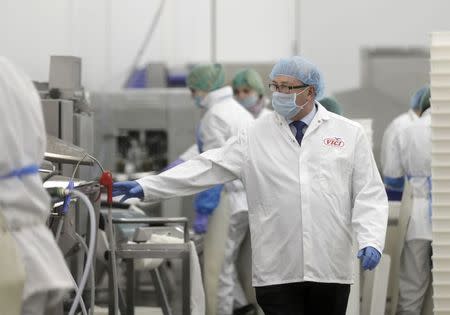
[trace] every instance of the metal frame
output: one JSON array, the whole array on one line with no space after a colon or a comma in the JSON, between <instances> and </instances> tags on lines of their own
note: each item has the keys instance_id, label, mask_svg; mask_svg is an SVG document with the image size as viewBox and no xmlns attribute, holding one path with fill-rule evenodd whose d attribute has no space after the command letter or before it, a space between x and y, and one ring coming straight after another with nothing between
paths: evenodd
<instances>
[{"instance_id":1,"label":"metal frame","mask_svg":"<svg viewBox=\"0 0 450 315\"><path fill-rule=\"evenodd\" d=\"M112 220L112 224L138 224L161 225L182 223L184 230L184 243L180 244L123 244L119 245L116 251L116 255L125 261L127 268L127 279L126 283L127 287L126 302L123 301L122 295L119 295L119 302L122 313L128 315L134 315L134 259L145 258L182 259L182 315L189 315L191 312L191 305L190 301L191 293L190 256L191 247L188 226L188 219L183 217L178 218L138 218L134 219L126 218L117 218ZM150 271L155 286L158 298L160 300L164 315L172 315L169 305L167 296L158 269ZM110 296L114 296L112 293L112 277L111 268L109 268L109 280ZM111 307L115 303L110 303L109 314L112 315L113 311Z\"/></svg>"}]
</instances>

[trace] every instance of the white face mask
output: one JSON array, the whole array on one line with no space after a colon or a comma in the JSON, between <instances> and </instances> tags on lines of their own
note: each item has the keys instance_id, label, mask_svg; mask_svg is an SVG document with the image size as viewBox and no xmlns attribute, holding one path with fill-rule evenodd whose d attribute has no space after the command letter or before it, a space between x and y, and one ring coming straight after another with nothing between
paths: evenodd
<instances>
[{"instance_id":1,"label":"white face mask","mask_svg":"<svg viewBox=\"0 0 450 315\"><path fill-rule=\"evenodd\" d=\"M277 92L273 92L272 99L272 104L275 111L287 119L289 119L295 116L307 106L308 101L301 105L300 106L296 104L296 100L297 96L303 94L306 89L299 93L288 94Z\"/></svg>"}]
</instances>

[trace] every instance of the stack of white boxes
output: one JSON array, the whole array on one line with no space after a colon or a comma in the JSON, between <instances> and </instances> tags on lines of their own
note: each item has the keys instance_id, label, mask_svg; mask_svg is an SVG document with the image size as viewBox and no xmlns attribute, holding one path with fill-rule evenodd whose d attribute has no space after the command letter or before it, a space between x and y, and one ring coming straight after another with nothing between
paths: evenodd
<instances>
[{"instance_id":1,"label":"stack of white boxes","mask_svg":"<svg viewBox=\"0 0 450 315\"><path fill-rule=\"evenodd\" d=\"M431 48L431 81L432 131L432 177L433 237L433 285L434 315L450 315L450 32L432 33Z\"/></svg>"}]
</instances>

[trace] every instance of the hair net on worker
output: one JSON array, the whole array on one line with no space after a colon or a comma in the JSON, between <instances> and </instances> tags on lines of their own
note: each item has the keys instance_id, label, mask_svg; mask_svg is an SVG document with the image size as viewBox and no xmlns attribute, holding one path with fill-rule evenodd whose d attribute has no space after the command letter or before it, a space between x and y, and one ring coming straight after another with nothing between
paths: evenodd
<instances>
[{"instance_id":1,"label":"hair net on worker","mask_svg":"<svg viewBox=\"0 0 450 315\"><path fill-rule=\"evenodd\" d=\"M224 86L225 80L225 75L224 70L222 65L218 64L209 64L207 65L199 65L194 67L189 74L187 78L187 86L193 89L208 92L216 90Z\"/></svg>"},{"instance_id":2,"label":"hair net on worker","mask_svg":"<svg viewBox=\"0 0 450 315\"><path fill-rule=\"evenodd\" d=\"M56 294L63 293L56 290L73 288L70 273L61 252L56 243L52 234L45 224L50 212L50 198L45 190L39 173L34 172L21 176L13 175L19 170L34 165L38 167L42 163L46 147L46 135L43 115L39 96L32 82L6 58L0 56L0 148L0 198L0 211L7 223L18 228L10 230L17 244L17 249L25 267L26 277L23 298L25 299L34 294L47 291L56 299Z\"/></svg>"},{"instance_id":3,"label":"hair net on worker","mask_svg":"<svg viewBox=\"0 0 450 315\"><path fill-rule=\"evenodd\" d=\"M422 113L429 108L430 108L430 100L431 96L430 89L431 88L427 87L421 98L419 103L419 107Z\"/></svg>"},{"instance_id":4,"label":"hair net on worker","mask_svg":"<svg viewBox=\"0 0 450 315\"><path fill-rule=\"evenodd\" d=\"M319 101L321 105L322 105L329 111L342 116L342 112L343 113L341 105L337 102L337 100L331 97L325 97Z\"/></svg>"},{"instance_id":5,"label":"hair net on worker","mask_svg":"<svg viewBox=\"0 0 450 315\"><path fill-rule=\"evenodd\" d=\"M252 89L256 91L259 95L264 95L265 91L263 82L261 77L258 73L258 72L252 69L246 69L239 71L235 76L232 82L232 85L234 89L243 87L247 86Z\"/></svg>"},{"instance_id":6,"label":"hair net on worker","mask_svg":"<svg viewBox=\"0 0 450 315\"><path fill-rule=\"evenodd\" d=\"M424 86L414 93L415 94L411 97L410 104L411 108L415 110L420 109L420 102L422 97L426 92L428 88L428 86Z\"/></svg>"},{"instance_id":7,"label":"hair net on worker","mask_svg":"<svg viewBox=\"0 0 450 315\"><path fill-rule=\"evenodd\" d=\"M292 77L297 79L301 81L307 85L314 86L316 94L316 99L322 98L324 91L324 82L322 74L316 66L304 58L299 56L293 56L295 57L286 58L282 59L275 64L270 74L270 79L272 80L279 75L283 75Z\"/></svg>"}]
</instances>

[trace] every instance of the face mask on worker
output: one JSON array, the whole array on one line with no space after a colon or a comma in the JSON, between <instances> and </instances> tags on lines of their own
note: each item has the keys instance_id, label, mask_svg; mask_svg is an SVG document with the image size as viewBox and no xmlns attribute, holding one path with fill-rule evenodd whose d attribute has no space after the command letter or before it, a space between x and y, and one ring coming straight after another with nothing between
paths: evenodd
<instances>
[{"instance_id":1,"label":"face mask on worker","mask_svg":"<svg viewBox=\"0 0 450 315\"><path fill-rule=\"evenodd\" d=\"M258 100L259 100L259 96L257 95L250 95L242 99L239 99L238 97L238 102L243 106L248 109L252 107L257 104Z\"/></svg>"},{"instance_id":2,"label":"face mask on worker","mask_svg":"<svg viewBox=\"0 0 450 315\"><path fill-rule=\"evenodd\" d=\"M296 100L297 96L302 94L308 89L306 89L299 93L288 94L277 92L273 92L272 99L272 104L275 111L284 117L288 119L292 118L298 114L299 112L303 110L309 101L305 101L305 103L300 106L296 104Z\"/></svg>"},{"instance_id":3,"label":"face mask on worker","mask_svg":"<svg viewBox=\"0 0 450 315\"><path fill-rule=\"evenodd\" d=\"M201 95L196 95L192 98L194 99L194 103L197 107L202 108L206 107L205 106L204 101L205 96Z\"/></svg>"}]
</instances>

